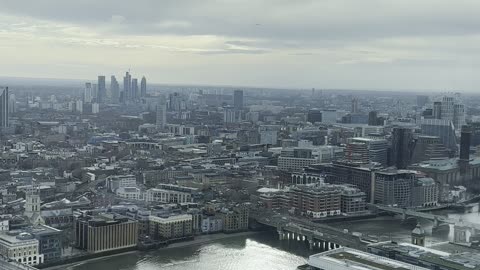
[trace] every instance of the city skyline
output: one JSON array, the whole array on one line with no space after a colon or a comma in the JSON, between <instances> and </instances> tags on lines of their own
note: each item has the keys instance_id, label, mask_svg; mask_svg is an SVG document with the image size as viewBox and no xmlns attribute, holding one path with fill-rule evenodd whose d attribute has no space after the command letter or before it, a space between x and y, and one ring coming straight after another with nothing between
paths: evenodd
<instances>
[{"instance_id":1,"label":"city skyline","mask_svg":"<svg viewBox=\"0 0 480 270\"><path fill-rule=\"evenodd\" d=\"M112 74L121 74L125 67L136 67L137 73L143 74L154 83L248 86L290 88L387 89L454 89L460 91L474 91L480 82L475 74L478 33L474 12L480 4L470 1L459 1L453 6L445 1L412 2L408 1L380 4L375 1L343 1L334 5L331 1L309 1L305 2L269 1L260 3L240 1L220 3L205 1L200 4L190 1L146 1L131 8L112 1L72 3L52 0L41 4L3 1L0 22L4 30L1 35L5 37L2 47L5 56L0 71L3 76L84 79L111 69ZM234 16L238 11L244 11L242 19ZM410 24L404 24L407 17Z\"/></svg>"}]
</instances>

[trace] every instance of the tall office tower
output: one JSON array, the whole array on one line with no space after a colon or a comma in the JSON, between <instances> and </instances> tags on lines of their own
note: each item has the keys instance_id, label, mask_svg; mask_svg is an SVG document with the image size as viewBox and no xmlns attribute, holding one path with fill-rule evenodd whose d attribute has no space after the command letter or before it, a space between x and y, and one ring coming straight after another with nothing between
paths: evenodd
<instances>
[{"instance_id":1,"label":"tall office tower","mask_svg":"<svg viewBox=\"0 0 480 270\"><path fill-rule=\"evenodd\" d=\"M368 125L371 126L377 126L378 124L378 115L377 111L370 111L368 117Z\"/></svg>"},{"instance_id":2,"label":"tall office tower","mask_svg":"<svg viewBox=\"0 0 480 270\"><path fill-rule=\"evenodd\" d=\"M145 76L143 76L141 80L141 87L140 85L141 91L141 97L146 97L147 93L147 82Z\"/></svg>"},{"instance_id":3,"label":"tall office tower","mask_svg":"<svg viewBox=\"0 0 480 270\"><path fill-rule=\"evenodd\" d=\"M91 103L93 100L93 91L92 84L90 83L86 83L85 86L83 98L85 103Z\"/></svg>"},{"instance_id":4,"label":"tall office tower","mask_svg":"<svg viewBox=\"0 0 480 270\"><path fill-rule=\"evenodd\" d=\"M120 92L118 81L117 81L115 76L111 76L111 86L110 84L111 99L113 103L118 103L119 101L120 95L119 91Z\"/></svg>"},{"instance_id":5,"label":"tall office tower","mask_svg":"<svg viewBox=\"0 0 480 270\"><path fill-rule=\"evenodd\" d=\"M353 98L352 100L351 109L351 113L358 113L359 111L359 107L358 100L357 98Z\"/></svg>"},{"instance_id":6,"label":"tall office tower","mask_svg":"<svg viewBox=\"0 0 480 270\"><path fill-rule=\"evenodd\" d=\"M442 98L441 107L441 119L447 120L454 121L454 97L449 96L445 96Z\"/></svg>"},{"instance_id":7,"label":"tall office tower","mask_svg":"<svg viewBox=\"0 0 480 270\"><path fill-rule=\"evenodd\" d=\"M234 105L235 109L243 109L244 105L244 103L243 90L235 90L234 93Z\"/></svg>"},{"instance_id":8,"label":"tall office tower","mask_svg":"<svg viewBox=\"0 0 480 270\"><path fill-rule=\"evenodd\" d=\"M427 104L429 100L429 97L424 95L417 95L417 107L421 108Z\"/></svg>"},{"instance_id":9,"label":"tall office tower","mask_svg":"<svg viewBox=\"0 0 480 270\"><path fill-rule=\"evenodd\" d=\"M435 102L434 101L433 108L433 118L436 119L442 119L442 102L437 102L439 101Z\"/></svg>"},{"instance_id":10,"label":"tall office tower","mask_svg":"<svg viewBox=\"0 0 480 270\"><path fill-rule=\"evenodd\" d=\"M131 75L127 71L126 74L124 78L123 95L124 100L122 101L124 102L130 98L131 98Z\"/></svg>"},{"instance_id":11,"label":"tall office tower","mask_svg":"<svg viewBox=\"0 0 480 270\"><path fill-rule=\"evenodd\" d=\"M465 176L469 166L470 160L469 162L470 156L470 150L471 138L472 132L469 126L465 125L463 125L461 130L460 149L460 158L458 162L460 171L460 175Z\"/></svg>"},{"instance_id":12,"label":"tall office tower","mask_svg":"<svg viewBox=\"0 0 480 270\"><path fill-rule=\"evenodd\" d=\"M454 115L453 124L457 130L462 127L465 125L465 110L464 105L460 103L456 103L455 105L454 103Z\"/></svg>"},{"instance_id":13,"label":"tall office tower","mask_svg":"<svg viewBox=\"0 0 480 270\"><path fill-rule=\"evenodd\" d=\"M9 97L9 101L8 110L10 114L12 114L16 112L16 98L14 94L10 94Z\"/></svg>"},{"instance_id":14,"label":"tall office tower","mask_svg":"<svg viewBox=\"0 0 480 270\"><path fill-rule=\"evenodd\" d=\"M9 94L8 87L2 87L0 90L1 95L0 96L0 129L7 128L9 125Z\"/></svg>"},{"instance_id":15,"label":"tall office tower","mask_svg":"<svg viewBox=\"0 0 480 270\"><path fill-rule=\"evenodd\" d=\"M98 85L96 84L92 84L92 102L96 102L97 101L98 91Z\"/></svg>"},{"instance_id":16,"label":"tall office tower","mask_svg":"<svg viewBox=\"0 0 480 270\"><path fill-rule=\"evenodd\" d=\"M460 144L460 159L463 160L469 160L470 156L469 154L470 150L471 138L472 132L469 126L465 125L463 127L462 125Z\"/></svg>"},{"instance_id":17,"label":"tall office tower","mask_svg":"<svg viewBox=\"0 0 480 270\"><path fill-rule=\"evenodd\" d=\"M408 128L399 127L393 128L392 144L392 148L393 162L398 169L405 169L411 164L413 149L414 151L414 144L413 131Z\"/></svg>"},{"instance_id":18,"label":"tall office tower","mask_svg":"<svg viewBox=\"0 0 480 270\"><path fill-rule=\"evenodd\" d=\"M156 109L156 127L158 130L162 130L165 128L166 122L166 107L167 107L165 98L163 95L158 97L158 101Z\"/></svg>"},{"instance_id":19,"label":"tall office tower","mask_svg":"<svg viewBox=\"0 0 480 270\"><path fill-rule=\"evenodd\" d=\"M135 99L139 97L138 84L138 80L135 78L133 78L131 82L131 99Z\"/></svg>"},{"instance_id":20,"label":"tall office tower","mask_svg":"<svg viewBox=\"0 0 480 270\"><path fill-rule=\"evenodd\" d=\"M98 82L97 86L98 86L97 98L97 102L100 103L104 103L106 99L106 91L105 76L98 76Z\"/></svg>"}]
</instances>

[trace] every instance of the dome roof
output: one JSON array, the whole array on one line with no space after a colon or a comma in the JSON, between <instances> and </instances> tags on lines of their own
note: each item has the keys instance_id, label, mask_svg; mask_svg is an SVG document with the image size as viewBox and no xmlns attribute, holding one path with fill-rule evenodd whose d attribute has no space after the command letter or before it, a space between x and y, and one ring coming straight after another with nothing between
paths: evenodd
<instances>
[{"instance_id":1,"label":"dome roof","mask_svg":"<svg viewBox=\"0 0 480 270\"><path fill-rule=\"evenodd\" d=\"M412 234L419 235L425 235L425 231L421 226L420 224L417 224L416 228L412 231Z\"/></svg>"}]
</instances>

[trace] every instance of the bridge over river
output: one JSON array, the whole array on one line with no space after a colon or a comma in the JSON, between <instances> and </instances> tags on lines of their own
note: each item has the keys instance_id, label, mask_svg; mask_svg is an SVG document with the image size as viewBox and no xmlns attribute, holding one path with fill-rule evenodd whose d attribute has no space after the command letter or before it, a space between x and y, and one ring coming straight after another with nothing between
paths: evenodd
<instances>
[{"instance_id":1,"label":"bridge over river","mask_svg":"<svg viewBox=\"0 0 480 270\"><path fill-rule=\"evenodd\" d=\"M288 240L307 241L311 250L315 247L317 247L327 250L340 247L341 246L349 247L360 250L366 250L367 245L371 243L371 242L364 240L358 235L353 234L345 230L341 230L324 224L316 223L304 219L294 218L287 215L278 214L266 211L256 211L250 215L259 223L268 226L276 228L279 235L279 240Z\"/></svg>"}]
</instances>

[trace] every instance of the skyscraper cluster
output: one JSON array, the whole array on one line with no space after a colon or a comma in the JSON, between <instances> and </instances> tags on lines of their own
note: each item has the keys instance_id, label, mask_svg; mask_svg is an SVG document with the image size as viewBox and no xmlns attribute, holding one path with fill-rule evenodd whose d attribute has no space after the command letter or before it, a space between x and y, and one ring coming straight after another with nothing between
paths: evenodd
<instances>
[{"instance_id":1,"label":"skyscraper cluster","mask_svg":"<svg viewBox=\"0 0 480 270\"><path fill-rule=\"evenodd\" d=\"M130 72L126 72L126 73L123 79L123 90L120 95L120 102L125 103L135 101L140 99L141 98L146 97L147 93L147 82L145 77L143 76L140 83L140 89L139 87L137 78L132 78ZM116 102L117 101L112 98L112 101ZM114 78L114 76L111 77ZM116 83L116 78L115 81Z\"/></svg>"},{"instance_id":2,"label":"skyscraper cluster","mask_svg":"<svg viewBox=\"0 0 480 270\"><path fill-rule=\"evenodd\" d=\"M446 120L452 122L456 130L459 130L465 123L465 110L464 105L461 101L458 96L449 96L447 95L442 97L441 101L437 101L433 103L433 107L432 114L433 118L438 119Z\"/></svg>"},{"instance_id":3,"label":"skyscraper cluster","mask_svg":"<svg viewBox=\"0 0 480 270\"><path fill-rule=\"evenodd\" d=\"M0 89L0 129L4 130L3 129L8 127L9 125L9 92L8 87L3 87L1 88Z\"/></svg>"},{"instance_id":4,"label":"skyscraper cluster","mask_svg":"<svg viewBox=\"0 0 480 270\"><path fill-rule=\"evenodd\" d=\"M118 103L136 102L142 98L147 96L147 81L144 75L140 82L140 87L137 78L132 78L131 72L127 72L123 78L123 88L120 88L120 84L114 75L111 76L110 83L110 90L107 94L106 77L102 75L98 76L97 84L86 82L83 97L83 103L95 103L102 104L107 102Z\"/></svg>"}]
</instances>

